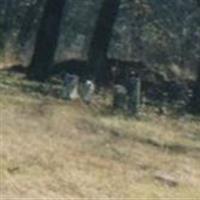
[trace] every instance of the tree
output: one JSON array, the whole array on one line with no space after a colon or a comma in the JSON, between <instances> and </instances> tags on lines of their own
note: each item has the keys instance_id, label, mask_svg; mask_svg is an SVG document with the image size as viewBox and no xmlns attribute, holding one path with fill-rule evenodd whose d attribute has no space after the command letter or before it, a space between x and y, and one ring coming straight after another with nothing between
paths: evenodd
<instances>
[{"instance_id":1,"label":"tree","mask_svg":"<svg viewBox=\"0 0 200 200\"><path fill-rule=\"evenodd\" d=\"M34 21L37 15L39 15L39 11L42 6L44 6L43 2L44 0L37 0L28 6L24 14L22 22L21 22L19 27L18 41L21 47L22 46L23 46L30 36L30 34L33 29L32 26L33 28Z\"/></svg>"},{"instance_id":2,"label":"tree","mask_svg":"<svg viewBox=\"0 0 200 200\"><path fill-rule=\"evenodd\" d=\"M1 2L2 11L1 14L1 21L0 19L1 24L0 24L2 28L0 31L1 36L0 40L1 38L1 47L3 50L5 54L6 50L6 43L9 37L10 37L12 24L12 12L13 2L10 0L5 0Z\"/></svg>"},{"instance_id":3,"label":"tree","mask_svg":"<svg viewBox=\"0 0 200 200\"><path fill-rule=\"evenodd\" d=\"M64 8L66 0L47 0L44 9L43 13L37 34L36 39L34 51L32 58L32 60L28 70L28 78L34 79L40 81L45 81L49 76L51 72L55 53L58 41L60 29L60 26Z\"/></svg>"},{"instance_id":4,"label":"tree","mask_svg":"<svg viewBox=\"0 0 200 200\"><path fill-rule=\"evenodd\" d=\"M94 74L97 85L98 84L104 83L106 81L108 73L107 68L106 59L107 61L107 54L110 41L112 36L112 32L113 26L117 16L121 0L104 0L97 20L96 25L90 45L88 53L88 64L89 68Z\"/></svg>"},{"instance_id":5,"label":"tree","mask_svg":"<svg viewBox=\"0 0 200 200\"><path fill-rule=\"evenodd\" d=\"M194 85L193 90L193 97L191 99L190 104L189 106L192 113L199 114L200 112L200 54L199 57L197 72L197 79ZM197 0L197 4L200 9L200 0Z\"/></svg>"}]
</instances>

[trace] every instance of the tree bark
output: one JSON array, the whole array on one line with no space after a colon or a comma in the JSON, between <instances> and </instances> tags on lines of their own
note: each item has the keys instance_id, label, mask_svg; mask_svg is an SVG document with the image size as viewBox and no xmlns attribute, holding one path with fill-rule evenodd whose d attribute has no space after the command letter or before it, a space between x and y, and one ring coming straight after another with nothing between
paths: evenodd
<instances>
[{"instance_id":1,"label":"tree bark","mask_svg":"<svg viewBox=\"0 0 200 200\"><path fill-rule=\"evenodd\" d=\"M27 9L27 10L24 16L23 22L22 22L18 36L18 39L20 46L23 46L25 42L28 38L30 35L34 21L34 20L36 16L40 10L40 7L44 5L40 5L43 4L43 1L39 0L37 0L36 3L28 8Z\"/></svg>"},{"instance_id":2,"label":"tree bark","mask_svg":"<svg viewBox=\"0 0 200 200\"><path fill-rule=\"evenodd\" d=\"M194 85L193 90L193 95L189 104L189 108L192 113L196 114L200 114L200 59L198 63L197 75L197 79ZM200 0L197 0L197 4L200 9Z\"/></svg>"},{"instance_id":3,"label":"tree bark","mask_svg":"<svg viewBox=\"0 0 200 200\"><path fill-rule=\"evenodd\" d=\"M90 45L88 53L88 64L89 68L94 75L95 79L95 80L98 85L104 83L107 79L108 72L107 63L107 54L109 46L110 41L112 36L112 31L115 20L116 20L121 0L104 0L97 20L96 25Z\"/></svg>"},{"instance_id":4,"label":"tree bark","mask_svg":"<svg viewBox=\"0 0 200 200\"><path fill-rule=\"evenodd\" d=\"M36 38L36 41L33 55L31 63L28 70L28 78L33 79L40 81L44 81L47 80L51 72L55 53L58 41L60 30L60 26L63 12L65 3L66 0L47 0L45 6L43 13L38 31Z\"/></svg>"},{"instance_id":5,"label":"tree bark","mask_svg":"<svg viewBox=\"0 0 200 200\"><path fill-rule=\"evenodd\" d=\"M197 79L194 85L193 90L193 95L190 102L189 107L190 111L195 114L199 114L200 112L200 61L198 64Z\"/></svg>"}]
</instances>

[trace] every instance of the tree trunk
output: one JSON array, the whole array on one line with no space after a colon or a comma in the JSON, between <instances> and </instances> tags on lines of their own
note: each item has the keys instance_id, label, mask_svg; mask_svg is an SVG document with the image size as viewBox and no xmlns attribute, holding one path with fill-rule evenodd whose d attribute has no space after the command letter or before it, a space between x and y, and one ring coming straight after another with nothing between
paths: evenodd
<instances>
[{"instance_id":1,"label":"tree trunk","mask_svg":"<svg viewBox=\"0 0 200 200\"><path fill-rule=\"evenodd\" d=\"M3 59L4 65L7 65L7 62L9 59L7 55L9 55L10 52L8 46L9 48L9 41L11 41L12 35L13 19L12 21L13 4L12 0L5 0L1 2L2 6L2 10L3 8L2 16L1 16L3 20L2 21L1 40L1 46L3 55Z\"/></svg>"},{"instance_id":2,"label":"tree trunk","mask_svg":"<svg viewBox=\"0 0 200 200\"><path fill-rule=\"evenodd\" d=\"M29 37L30 37L30 33L31 33L34 22L34 20L36 16L40 11L40 7L43 6L44 6L43 1L39 0L37 0L32 6L28 7L26 12L25 13L23 21L21 25L20 30L18 35L18 39L20 46L24 46L24 44Z\"/></svg>"},{"instance_id":3,"label":"tree trunk","mask_svg":"<svg viewBox=\"0 0 200 200\"><path fill-rule=\"evenodd\" d=\"M61 21L65 3L65 0L47 0L45 6L36 38L36 40L35 47L31 63L28 70L28 78L33 79L40 81L45 81L49 76L51 72L55 53L59 36L60 28Z\"/></svg>"},{"instance_id":4,"label":"tree trunk","mask_svg":"<svg viewBox=\"0 0 200 200\"><path fill-rule=\"evenodd\" d=\"M200 112L200 63L199 61L198 66L197 79L194 85L193 90L193 95L190 102L189 108L191 112L195 114L199 114Z\"/></svg>"},{"instance_id":5,"label":"tree trunk","mask_svg":"<svg viewBox=\"0 0 200 200\"><path fill-rule=\"evenodd\" d=\"M198 75L195 88L194 89L194 97L193 99L194 103L193 101L194 105L194 110L199 113L200 113L200 61L199 59L198 66ZM200 0L197 1L199 2L197 2L200 9Z\"/></svg>"},{"instance_id":6,"label":"tree trunk","mask_svg":"<svg viewBox=\"0 0 200 200\"><path fill-rule=\"evenodd\" d=\"M107 79L108 72L107 63L107 54L109 45L112 35L112 31L115 20L116 20L121 0L104 0L97 20L96 25L91 42L88 53L88 64L89 68L94 75L96 82L98 85L104 83Z\"/></svg>"},{"instance_id":7,"label":"tree trunk","mask_svg":"<svg viewBox=\"0 0 200 200\"><path fill-rule=\"evenodd\" d=\"M197 75L197 79L194 85L193 90L193 97L192 97L190 102L189 104L189 108L192 113L196 114L200 114L200 59L198 63ZM200 9L200 0L197 0L197 4Z\"/></svg>"}]
</instances>

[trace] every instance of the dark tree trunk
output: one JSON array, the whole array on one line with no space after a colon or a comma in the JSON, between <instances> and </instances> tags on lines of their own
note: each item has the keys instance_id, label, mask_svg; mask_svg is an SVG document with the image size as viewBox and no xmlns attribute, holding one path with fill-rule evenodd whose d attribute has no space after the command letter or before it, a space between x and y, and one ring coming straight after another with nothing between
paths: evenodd
<instances>
[{"instance_id":1,"label":"dark tree trunk","mask_svg":"<svg viewBox=\"0 0 200 200\"><path fill-rule=\"evenodd\" d=\"M4 44L6 43L8 39L10 39L12 29L13 25L12 14L13 8L13 4L12 0L5 0L1 3L3 4L2 6L4 10L4 13L2 17L3 18L2 29L4 34L3 35Z\"/></svg>"},{"instance_id":2,"label":"dark tree trunk","mask_svg":"<svg viewBox=\"0 0 200 200\"><path fill-rule=\"evenodd\" d=\"M195 88L194 89L194 95L193 100L194 108L195 108L194 110L199 113L200 113L200 61L199 59L198 68L198 75ZM200 9L200 0L198 0L198 5Z\"/></svg>"},{"instance_id":3,"label":"dark tree trunk","mask_svg":"<svg viewBox=\"0 0 200 200\"><path fill-rule=\"evenodd\" d=\"M45 81L49 76L51 72L55 53L59 36L61 20L62 19L62 15L65 3L66 0L47 0L45 6L41 20L38 32L36 38L35 48L34 51L31 63L28 70L28 78L34 79L40 81Z\"/></svg>"},{"instance_id":4,"label":"dark tree trunk","mask_svg":"<svg viewBox=\"0 0 200 200\"><path fill-rule=\"evenodd\" d=\"M0 17L2 17L2 23L0 28L3 30L0 30L1 34L0 37L1 43L1 47L3 59L4 64L6 64L7 60L7 47L9 40L10 42L12 37L13 19L13 9L14 5L12 0L5 0L1 2L1 4L3 12L2 12Z\"/></svg>"},{"instance_id":5,"label":"dark tree trunk","mask_svg":"<svg viewBox=\"0 0 200 200\"><path fill-rule=\"evenodd\" d=\"M198 66L197 79L194 85L193 90L193 95L190 102L189 108L191 112L195 114L199 114L200 112L200 63L199 61Z\"/></svg>"},{"instance_id":6,"label":"dark tree trunk","mask_svg":"<svg viewBox=\"0 0 200 200\"><path fill-rule=\"evenodd\" d=\"M96 25L91 42L88 53L88 64L89 68L94 75L95 77L96 82L98 85L104 83L105 83L108 74L107 61L107 54L109 45L112 35L112 31L115 20L116 20L121 0L104 0L97 20Z\"/></svg>"},{"instance_id":7,"label":"dark tree trunk","mask_svg":"<svg viewBox=\"0 0 200 200\"><path fill-rule=\"evenodd\" d=\"M34 20L36 16L40 11L41 6L44 6L43 1L39 0L37 0L36 3L28 8L27 9L26 13L25 13L23 21L21 25L20 30L18 37L18 39L20 46L23 46L26 41L29 37L32 30L33 24L34 24Z\"/></svg>"},{"instance_id":8,"label":"dark tree trunk","mask_svg":"<svg viewBox=\"0 0 200 200\"><path fill-rule=\"evenodd\" d=\"M197 79L194 85L193 90L193 95L189 104L189 108L192 113L196 114L200 114L200 59L198 63L197 75ZM197 4L200 9L200 0L197 0Z\"/></svg>"}]
</instances>

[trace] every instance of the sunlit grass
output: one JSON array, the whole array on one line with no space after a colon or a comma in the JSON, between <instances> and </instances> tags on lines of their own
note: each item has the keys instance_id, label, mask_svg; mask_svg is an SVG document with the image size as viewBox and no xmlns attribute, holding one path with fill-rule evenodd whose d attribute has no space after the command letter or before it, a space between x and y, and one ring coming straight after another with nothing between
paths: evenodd
<instances>
[{"instance_id":1,"label":"sunlit grass","mask_svg":"<svg viewBox=\"0 0 200 200\"><path fill-rule=\"evenodd\" d=\"M101 108L92 105L88 107L79 101L68 103L62 100L51 97L24 92L20 87L14 86L17 81L27 81L19 78L3 77L10 80L12 90L2 87L0 94L0 176L0 191L5 199L14 198L74 198L107 198L156 199L200 199L200 175L200 124L197 118L161 116L150 112L143 118L139 119L129 118L122 115L113 115L109 113L101 112Z\"/></svg>"}]
</instances>

